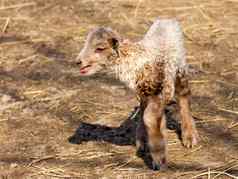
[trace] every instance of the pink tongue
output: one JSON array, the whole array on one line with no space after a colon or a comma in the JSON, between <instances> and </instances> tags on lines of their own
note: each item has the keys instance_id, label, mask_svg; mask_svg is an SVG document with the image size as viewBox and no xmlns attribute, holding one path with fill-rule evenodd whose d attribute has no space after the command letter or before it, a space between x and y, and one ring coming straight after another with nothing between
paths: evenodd
<instances>
[{"instance_id":1,"label":"pink tongue","mask_svg":"<svg viewBox=\"0 0 238 179\"><path fill-rule=\"evenodd\" d=\"M85 73L88 71L84 70L80 70L80 73L84 74Z\"/></svg>"},{"instance_id":2,"label":"pink tongue","mask_svg":"<svg viewBox=\"0 0 238 179\"><path fill-rule=\"evenodd\" d=\"M87 68L91 66L90 65L86 65L88 66L85 66L80 69L80 73L86 73L87 72Z\"/></svg>"}]
</instances>

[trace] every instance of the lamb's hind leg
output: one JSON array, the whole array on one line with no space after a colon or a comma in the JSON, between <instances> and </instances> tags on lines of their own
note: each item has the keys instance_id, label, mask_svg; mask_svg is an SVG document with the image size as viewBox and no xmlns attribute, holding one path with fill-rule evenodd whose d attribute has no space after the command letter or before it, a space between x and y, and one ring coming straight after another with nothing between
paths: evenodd
<instances>
[{"instance_id":1,"label":"lamb's hind leg","mask_svg":"<svg viewBox=\"0 0 238 179\"><path fill-rule=\"evenodd\" d=\"M161 97L157 96L152 96L154 97L148 97L146 108L145 107L143 118L147 133L148 137L148 145L153 161L153 169L157 169L164 170L167 168L166 149L167 148L166 133L166 127L165 120L164 107L162 103Z\"/></svg>"},{"instance_id":2,"label":"lamb's hind leg","mask_svg":"<svg viewBox=\"0 0 238 179\"><path fill-rule=\"evenodd\" d=\"M186 76L181 76L183 77L178 77L176 83L176 95L178 99L179 110L181 118L182 126L181 124L182 132L182 139L184 146L188 147L189 148L195 146L198 142L198 132L197 132L194 120L191 114L190 108L190 104L189 100L190 96L190 91L188 83L188 80Z\"/></svg>"}]
</instances>

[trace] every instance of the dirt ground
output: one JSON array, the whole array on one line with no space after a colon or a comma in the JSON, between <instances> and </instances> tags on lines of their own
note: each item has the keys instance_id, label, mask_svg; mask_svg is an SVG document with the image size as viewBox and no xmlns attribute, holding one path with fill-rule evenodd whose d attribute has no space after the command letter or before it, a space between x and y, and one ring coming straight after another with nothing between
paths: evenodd
<instances>
[{"instance_id":1,"label":"dirt ground","mask_svg":"<svg viewBox=\"0 0 238 179\"><path fill-rule=\"evenodd\" d=\"M65 0L0 0L0 145L0 178L9 179L85 178L120 179L148 179L152 178L171 179L175 178L188 179L209 179L238 178L238 173L238 4L238 0L200 0L192 1L180 0L176 1L166 0ZM76 56L82 46L86 34L91 28L102 25L114 28L125 37L135 40L141 38L156 17L176 17L181 23L185 37L188 61L195 73L191 76L192 98L192 111L197 124L201 140L198 146L192 149L185 149L182 145L176 134L175 130L168 130L169 168L167 172L152 171L144 158L135 155L134 134L136 120L128 118L137 103L132 93L122 84L102 73L89 78L79 77L78 70L71 62Z\"/></svg>"}]
</instances>

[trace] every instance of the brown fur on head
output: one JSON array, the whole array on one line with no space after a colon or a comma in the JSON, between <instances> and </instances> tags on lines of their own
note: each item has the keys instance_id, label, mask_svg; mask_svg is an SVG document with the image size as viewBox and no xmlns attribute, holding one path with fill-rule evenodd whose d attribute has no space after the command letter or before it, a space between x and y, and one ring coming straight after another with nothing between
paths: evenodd
<instances>
[{"instance_id":1,"label":"brown fur on head","mask_svg":"<svg viewBox=\"0 0 238 179\"><path fill-rule=\"evenodd\" d=\"M119 56L118 48L121 41L121 39L119 35L115 32L112 29L103 27L98 27L100 28L96 28L89 33L86 40L85 44L78 56L76 60L78 62L76 63L80 65L80 74L86 76L94 74L104 68L109 66L113 64L113 59L114 59Z\"/></svg>"}]
</instances>

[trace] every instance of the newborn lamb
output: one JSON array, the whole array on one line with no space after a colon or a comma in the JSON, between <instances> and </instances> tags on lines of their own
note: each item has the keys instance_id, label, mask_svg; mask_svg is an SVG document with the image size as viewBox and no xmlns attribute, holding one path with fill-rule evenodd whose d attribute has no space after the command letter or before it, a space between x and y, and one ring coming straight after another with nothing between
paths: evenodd
<instances>
[{"instance_id":1,"label":"newborn lamb","mask_svg":"<svg viewBox=\"0 0 238 179\"><path fill-rule=\"evenodd\" d=\"M143 119L138 127L136 143L137 149L143 150L145 146L145 136L147 139L147 144L153 160L153 169L167 169L167 142L166 137L165 106L175 98L177 100L182 123L182 140L185 147L192 147L197 144L198 136L194 121L191 114L189 101L190 91L188 84L188 71L185 56L185 51L183 41L183 35L178 22L173 19L158 19L152 25L142 40L134 43L121 37L118 33L109 28L100 27L93 30L88 34L86 41L76 60L76 64L80 66L80 74L83 76L93 75L103 69L107 69L109 73L113 72L118 79L125 83L128 87L134 91L137 96L143 111L142 118Z\"/></svg>"}]
</instances>

